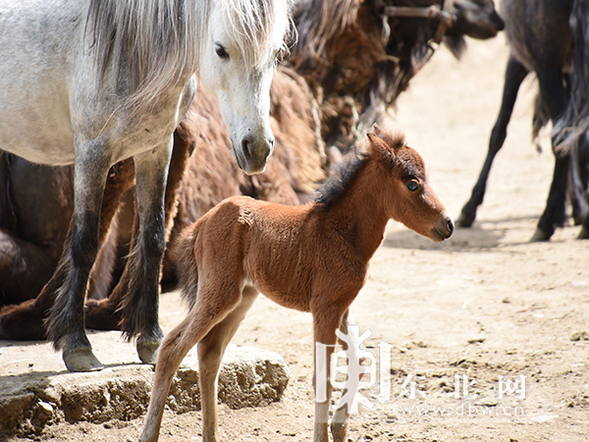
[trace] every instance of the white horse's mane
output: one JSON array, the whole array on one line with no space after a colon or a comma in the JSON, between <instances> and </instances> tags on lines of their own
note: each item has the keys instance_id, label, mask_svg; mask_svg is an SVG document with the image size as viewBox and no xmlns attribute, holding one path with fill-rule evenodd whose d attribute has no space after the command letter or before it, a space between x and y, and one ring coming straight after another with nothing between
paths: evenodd
<instances>
[{"instance_id":1,"label":"white horse's mane","mask_svg":"<svg viewBox=\"0 0 589 442\"><path fill-rule=\"evenodd\" d=\"M258 66L264 62L263 58L267 56L267 45L271 44L275 29L276 16L283 11L276 11L276 0L91 0L87 23L88 34L95 51L99 78L105 80L109 74L116 75L117 83L128 85L127 94L136 111L148 108L170 87L175 85L183 74L196 72L204 41L208 33L208 20L213 1L220 2L225 15L228 33L234 40L251 66Z\"/></svg>"},{"instance_id":2,"label":"white horse's mane","mask_svg":"<svg viewBox=\"0 0 589 442\"><path fill-rule=\"evenodd\" d=\"M275 55L268 51L268 46L274 42L274 34L277 30L282 33L285 28L290 29L285 38L289 39L294 26L279 26L276 22L277 13L275 9L277 5L274 0L223 0L223 7L226 19L231 24L226 30L229 35L238 46L245 59L247 65L254 67L260 66L268 62L267 57Z\"/></svg>"}]
</instances>

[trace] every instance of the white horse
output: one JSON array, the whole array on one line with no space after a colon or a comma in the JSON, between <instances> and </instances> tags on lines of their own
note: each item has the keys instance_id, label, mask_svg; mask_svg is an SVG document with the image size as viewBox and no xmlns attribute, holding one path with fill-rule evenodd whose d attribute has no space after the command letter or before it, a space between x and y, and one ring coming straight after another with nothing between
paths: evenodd
<instances>
[{"instance_id":1,"label":"white horse","mask_svg":"<svg viewBox=\"0 0 589 442\"><path fill-rule=\"evenodd\" d=\"M206 88L215 93L230 134L237 163L248 173L261 173L273 148L274 139L269 124L269 89L276 58L285 50L285 36L290 28L288 0L3 0L0 6L0 148L35 162L53 165L75 164L75 206L69 242L54 280L58 289L50 298L55 301L47 322L48 335L56 349L62 349L66 367L72 371L98 370L103 366L93 354L84 326L84 301L89 272L95 260L102 232L99 227L103 193L110 166L132 156L135 166L140 224L132 256L134 279L129 288L129 299L123 311L123 327L127 337L138 336L137 349L142 362L154 362L163 335L158 323L159 274L165 243L163 200L174 130L192 102L196 87L195 74L198 70Z\"/></svg>"}]
</instances>

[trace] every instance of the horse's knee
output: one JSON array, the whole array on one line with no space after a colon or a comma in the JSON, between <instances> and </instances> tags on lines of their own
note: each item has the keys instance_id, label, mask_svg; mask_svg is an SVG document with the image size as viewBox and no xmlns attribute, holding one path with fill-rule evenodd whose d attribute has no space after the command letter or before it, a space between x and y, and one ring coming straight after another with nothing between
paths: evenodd
<instances>
[{"instance_id":1,"label":"horse's knee","mask_svg":"<svg viewBox=\"0 0 589 442\"><path fill-rule=\"evenodd\" d=\"M143 226L143 232L141 240L144 250L146 260L153 260L153 264L159 268L161 266L161 262L165 249L166 244L165 239L165 226L162 217L160 222L160 217L157 217L157 221Z\"/></svg>"},{"instance_id":2,"label":"horse's knee","mask_svg":"<svg viewBox=\"0 0 589 442\"><path fill-rule=\"evenodd\" d=\"M198 344L198 351L199 365L205 372L214 372L215 376L222 359L223 347L222 342L214 336L210 333L202 339Z\"/></svg>"},{"instance_id":3,"label":"horse's knee","mask_svg":"<svg viewBox=\"0 0 589 442\"><path fill-rule=\"evenodd\" d=\"M10 234L0 231L0 276L6 275L6 278L0 278L1 281L9 281L9 275L13 275L16 273L20 273L26 269L26 262L19 247Z\"/></svg>"},{"instance_id":4,"label":"horse's knee","mask_svg":"<svg viewBox=\"0 0 589 442\"><path fill-rule=\"evenodd\" d=\"M99 247L98 234L98 218L96 218L96 223L88 226L79 226L72 235L69 248L71 260L74 267L89 272L93 265L97 255Z\"/></svg>"}]
</instances>

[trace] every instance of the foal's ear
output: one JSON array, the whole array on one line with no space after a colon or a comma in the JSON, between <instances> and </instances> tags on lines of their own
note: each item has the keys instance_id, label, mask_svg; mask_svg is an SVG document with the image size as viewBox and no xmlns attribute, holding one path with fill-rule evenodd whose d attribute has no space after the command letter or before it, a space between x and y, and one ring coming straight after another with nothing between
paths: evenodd
<instances>
[{"instance_id":1,"label":"foal's ear","mask_svg":"<svg viewBox=\"0 0 589 442\"><path fill-rule=\"evenodd\" d=\"M374 153L378 153L384 156L388 156L389 150L387 147L387 134L375 123L372 128L370 132L367 133L367 136L370 141L369 150Z\"/></svg>"},{"instance_id":2,"label":"foal's ear","mask_svg":"<svg viewBox=\"0 0 589 442\"><path fill-rule=\"evenodd\" d=\"M398 134L392 135L389 133L384 131L375 123L371 131L367 133L367 135L370 141L369 151L376 153L383 157L394 161L397 149L404 144L404 136Z\"/></svg>"}]
</instances>

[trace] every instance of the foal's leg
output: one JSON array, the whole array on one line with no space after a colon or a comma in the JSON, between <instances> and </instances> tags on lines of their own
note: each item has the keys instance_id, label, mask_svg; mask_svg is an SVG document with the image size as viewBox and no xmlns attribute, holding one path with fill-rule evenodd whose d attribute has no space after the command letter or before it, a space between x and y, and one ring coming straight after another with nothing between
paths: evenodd
<instances>
[{"instance_id":1,"label":"foal's leg","mask_svg":"<svg viewBox=\"0 0 589 442\"><path fill-rule=\"evenodd\" d=\"M203 442L214 442L218 440L217 404L218 398L217 387L219 370L225 349L237 330L245 315L252 305L258 294L257 290L248 286L242 291L242 301L224 320L213 328L198 344L199 374L199 381L201 397L203 424L202 428Z\"/></svg>"},{"instance_id":2,"label":"foal's leg","mask_svg":"<svg viewBox=\"0 0 589 442\"><path fill-rule=\"evenodd\" d=\"M163 336L158 320L160 271L165 245L165 223L164 198L166 181L172 146L172 136L166 141L152 151L138 155L134 158L136 179L137 210L139 219L139 229L134 240L134 248L131 252L127 265L130 272L129 291L122 305L122 330L128 339L138 334L137 345L138 356L145 363L156 363L157 351Z\"/></svg>"},{"instance_id":3,"label":"foal's leg","mask_svg":"<svg viewBox=\"0 0 589 442\"><path fill-rule=\"evenodd\" d=\"M507 128L514 106L519 88L522 82L529 72L513 55L510 55L507 66L505 77L502 101L499 114L491 134L487 156L479 177L472 191L471 197L462 209L461 214L457 220L457 224L462 227L470 227L475 219L478 206L482 204L486 188L486 184L492 165L494 158L501 148L505 140L507 132Z\"/></svg>"},{"instance_id":4,"label":"foal's leg","mask_svg":"<svg viewBox=\"0 0 589 442\"><path fill-rule=\"evenodd\" d=\"M335 331L341 324L344 312L338 309L333 305L328 308L323 309L313 312L315 352L315 370L314 383L316 397L315 402L314 431L313 442L328 442L328 424L330 400L333 388L330 382L330 361L337 339ZM317 343L326 345L325 350L325 369L324 376L317 372ZM325 401L318 403L319 398L317 396L320 385L324 385L326 394Z\"/></svg>"},{"instance_id":5,"label":"foal's leg","mask_svg":"<svg viewBox=\"0 0 589 442\"><path fill-rule=\"evenodd\" d=\"M348 404L344 404L335 410L330 426L332 435L335 442L345 441L349 420L350 412ZM343 315L339 328L339 329L343 334L347 335L349 322L348 323L349 309ZM347 391L345 388L342 392L342 398L346 395Z\"/></svg>"},{"instance_id":6,"label":"foal's leg","mask_svg":"<svg viewBox=\"0 0 589 442\"><path fill-rule=\"evenodd\" d=\"M181 362L191 348L203 339L215 326L228 317L235 309L239 309L242 299L238 286L230 284L216 286L205 292L200 290L196 303L185 319L166 336L162 343L159 353L153 387L145 422L145 426L140 439L141 442L150 442L157 441L166 400L173 377ZM204 278L200 278L200 284L204 283Z\"/></svg>"}]
</instances>

